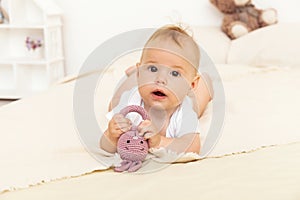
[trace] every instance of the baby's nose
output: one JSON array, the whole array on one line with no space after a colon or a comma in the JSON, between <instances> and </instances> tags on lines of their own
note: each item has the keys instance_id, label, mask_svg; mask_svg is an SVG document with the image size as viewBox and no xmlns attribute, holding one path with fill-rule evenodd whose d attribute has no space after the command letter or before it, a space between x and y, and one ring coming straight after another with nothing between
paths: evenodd
<instances>
[{"instance_id":1,"label":"baby's nose","mask_svg":"<svg viewBox=\"0 0 300 200\"><path fill-rule=\"evenodd\" d=\"M161 72L157 73L156 80L155 78L155 83L165 85L167 84L167 72Z\"/></svg>"},{"instance_id":2,"label":"baby's nose","mask_svg":"<svg viewBox=\"0 0 300 200\"><path fill-rule=\"evenodd\" d=\"M162 78L157 78L155 82L155 83L159 84L166 85L166 80L160 79Z\"/></svg>"}]
</instances>

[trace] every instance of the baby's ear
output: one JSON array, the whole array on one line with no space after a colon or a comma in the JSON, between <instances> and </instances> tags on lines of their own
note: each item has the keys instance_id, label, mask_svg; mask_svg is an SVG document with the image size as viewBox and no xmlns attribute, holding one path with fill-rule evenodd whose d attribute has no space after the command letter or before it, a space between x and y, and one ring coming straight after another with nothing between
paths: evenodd
<instances>
[{"instance_id":1,"label":"baby's ear","mask_svg":"<svg viewBox=\"0 0 300 200\"><path fill-rule=\"evenodd\" d=\"M128 77L133 74L136 70L137 66L131 66L125 70L125 72Z\"/></svg>"},{"instance_id":2,"label":"baby's ear","mask_svg":"<svg viewBox=\"0 0 300 200\"><path fill-rule=\"evenodd\" d=\"M141 65L140 61L139 63L138 61L135 66L136 68L135 67L136 71L136 75L138 78L139 74L139 70L138 69Z\"/></svg>"},{"instance_id":3,"label":"baby's ear","mask_svg":"<svg viewBox=\"0 0 300 200\"><path fill-rule=\"evenodd\" d=\"M200 78L201 77L197 74L194 78L191 84L191 88L193 89L197 88Z\"/></svg>"}]
</instances>

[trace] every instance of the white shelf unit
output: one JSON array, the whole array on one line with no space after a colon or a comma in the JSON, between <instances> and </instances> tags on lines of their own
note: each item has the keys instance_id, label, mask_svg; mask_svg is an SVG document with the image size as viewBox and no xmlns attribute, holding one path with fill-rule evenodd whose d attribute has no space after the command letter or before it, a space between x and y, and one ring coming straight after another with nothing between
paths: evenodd
<instances>
[{"instance_id":1,"label":"white shelf unit","mask_svg":"<svg viewBox=\"0 0 300 200\"><path fill-rule=\"evenodd\" d=\"M18 99L47 89L65 75L64 62L62 32L62 12L52 1L48 0L2 0L2 4L6 3L4 7L9 16L9 20L0 25L0 99ZM25 42L27 37L37 40L38 39L42 41L42 46L35 49L28 50Z\"/></svg>"}]
</instances>

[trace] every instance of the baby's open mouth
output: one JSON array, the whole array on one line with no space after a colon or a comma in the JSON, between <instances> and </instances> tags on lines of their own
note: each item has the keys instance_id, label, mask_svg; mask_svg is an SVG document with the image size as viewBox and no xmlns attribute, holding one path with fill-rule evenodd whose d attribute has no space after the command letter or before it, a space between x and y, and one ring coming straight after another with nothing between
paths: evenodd
<instances>
[{"instance_id":1,"label":"baby's open mouth","mask_svg":"<svg viewBox=\"0 0 300 200\"><path fill-rule=\"evenodd\" d=\"M163 97L167 95L161 91L157 91L159 90L153 92L151 93L157 96Z\"/></svg>"}]
</instances>

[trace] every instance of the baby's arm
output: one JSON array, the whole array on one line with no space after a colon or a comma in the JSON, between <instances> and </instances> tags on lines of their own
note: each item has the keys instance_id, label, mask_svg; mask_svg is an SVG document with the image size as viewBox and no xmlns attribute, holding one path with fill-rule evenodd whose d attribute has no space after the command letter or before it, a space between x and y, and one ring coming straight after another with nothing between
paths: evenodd
<instances>
[{"instance_id":1,"label":"baby's arm","mask_svg":"<svg viewBox=\"0 0 300 200\"><path fill-rule=\"evenodd\" d=\"M159 133L151 121L147 120L145 120L139 125L138 130L139 131L141 135L143 135L145 139L148 139L148 143L150 148L158 148L163 147L177 153L185 152L189 152L200 153L201 144L200 143L200 138L198 133L194 133L186 134L180 137L176 138L169 138L165 137L163 132Z\"/></svg>"},{"instance_id":2,"label":"baby's arm","mask_svg":"<svg viewBox=\"0 0 300 200\"><path fill-rule=\"evenodd\" d=\"M100 148L101 148L106 151L111 153L115 153L117 150L117 143L120 136L125 132L130 130L131 128L131 121L120 114L117 114L113 116L113 117L109 122L107 130L104 133L101 137L100 142Z\"/></svg>"},{"instance_id":3,"label":"baby's arm","mask_svg":"<svg viewBox=\"0 0 300 200\"><path fill-rule=\"evenodd\" d=\"M161 137L161 141L158 147L164 147L178 153L183 152L193 152L199 154L200 152L201 145L200 142L200 137L198 133L189 133L191 134L186 134L178 138L168 138L164 136L159 136Z\"/></svg>"}]
</instances>

